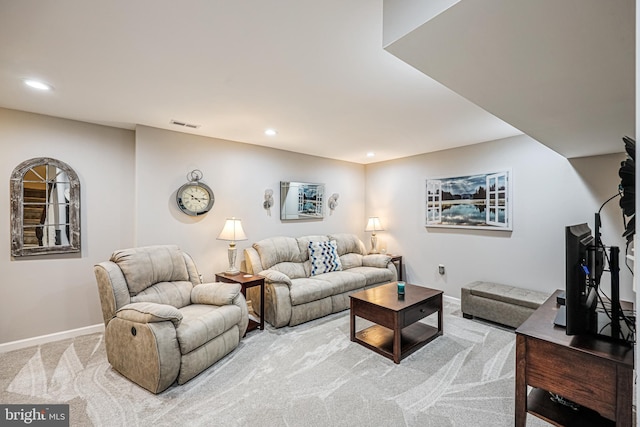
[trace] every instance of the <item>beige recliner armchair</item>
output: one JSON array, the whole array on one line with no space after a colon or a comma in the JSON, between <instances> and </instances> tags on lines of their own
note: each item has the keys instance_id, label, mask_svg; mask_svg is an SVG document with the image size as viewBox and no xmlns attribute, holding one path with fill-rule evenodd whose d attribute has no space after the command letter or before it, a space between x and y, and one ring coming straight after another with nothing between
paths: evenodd
<instances>
[{"instance_id":1,"label":"beige recliner armchair","mask_svg":"<svg viewBox=\"0 0 640 427\"><path fill-rule=\"evenodd\" d=\"M114 369L135 383L154 393L160 393L176 381L183 384L216 362L236 348L248 325L248 309L239 284L221 283L202 283L192 258L176 246L167 245L127 249L114 252L109 261L97 264L94 269L98 284L105 327L105 341L108 360Z\"/></svg>"}]
</instances>

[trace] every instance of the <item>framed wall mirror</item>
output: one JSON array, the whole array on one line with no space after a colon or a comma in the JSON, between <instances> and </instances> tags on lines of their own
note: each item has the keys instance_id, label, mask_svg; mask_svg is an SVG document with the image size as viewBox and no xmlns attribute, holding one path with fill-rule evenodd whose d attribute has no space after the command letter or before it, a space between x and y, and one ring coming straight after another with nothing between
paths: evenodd
<instances>
[{"instance_id":1,"label":"framed wall mirror","mask_svg":"<svg viewBox=\"0 0 640 427\"><path fill-rule=\"evenodd\" d=\"M64 162L51 158L42 157L28 160L17 166L12 173L10 185L11 209L11 250L14 257L36 255L80 252L80 182L74 170Z\"/></svg>"},{"instance_id":2,"label":"framed wall mirror","mask_svg":"<svg viewBox=\"0 0 640 427\"><path fill-rule=\"evenodd\" d=\"M323 218L324 184L285 181L281 181L281 195L280 199L281 205L281 220L285 221L298 220L311 220Z\"/></svg>"}]
</instances>

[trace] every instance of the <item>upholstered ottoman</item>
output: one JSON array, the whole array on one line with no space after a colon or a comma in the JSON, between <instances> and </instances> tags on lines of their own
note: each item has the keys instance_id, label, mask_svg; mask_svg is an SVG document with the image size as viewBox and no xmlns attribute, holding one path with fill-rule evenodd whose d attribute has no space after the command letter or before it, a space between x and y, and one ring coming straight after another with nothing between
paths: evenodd
<instances>
[{"instance_id":1,"label":"upholstered ottoman","mask_svg":"<svg viewBox=\"0 0 640 427\"><path fill-rule=\"evenodd\" d=\"M461 308L464 317L469 319L476 317L516 328L520 326L550 295L542 292L518 288L512 286L487 282L477 281L464 286L461 290Z\"/></svg>"}]
</instances>

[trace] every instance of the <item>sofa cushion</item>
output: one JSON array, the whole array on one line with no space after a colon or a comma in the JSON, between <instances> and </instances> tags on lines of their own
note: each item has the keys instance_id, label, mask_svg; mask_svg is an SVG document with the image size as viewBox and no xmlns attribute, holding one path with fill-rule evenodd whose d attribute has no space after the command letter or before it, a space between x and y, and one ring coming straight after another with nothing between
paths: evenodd
<instances>
[{"instance_id":1,"label":"sofa cushion","mask_svg":"<svg viewBox=\"0 0 640 427\"><path fill-rule=\"evenodd\" d=\"M335 240L337 245L338 254L341 256L348 253L354 253L364 255L368 254L363 243L355 234L341 233L328 235L330 240Z\"/></svg>"},{"instance_id":2,"label":"sofa cushion","mask_svg":"<svg viewBox=\"0 0 640 427\"><path fill-rule=\"evenodd\" d=\"M307 277L310 275L310 268L305 268L305 264L309 264L308 260L307 262L303 263L297 262L298 263L290 262L284 262L273 265L270 269L276 271L283 273L291 279Z\"/></svg>"},{"instance_id":3,"label":"sofa cushion","mask_svg":"<svg viewBox=\"0 0 640 427\"><path fill-rule=\"evenodd\" d=\"M134 296L145 289L152 285L160 282L183 281L188 281L189 277L185 261L182 253L178 247L174 245L158 245L120 250L113 253L110 260L116 263L122 271L129 288L130 295Z\"/></svg>"},{"instance_id":4,"label":"sofa cushion","mask_svg":"<svg viewBox=\"0 0 640 427\"><path fill-rule=\"evenodd\" d=\"M181 354L186 354L206 343L230 329L236 326L240 321L242 314L240 307L236 305L231 305L217 306L197 304L192 304L180 309L184 319L176 329L177 338L180 348Z\"/></svg>"},{"instance_id":5,"label":"sofa cushion","mask_svg":"<svg viewBox=\"0 0 640 427\"><path fill-rule=\"evenodd\" d=\"M191 303L190 295L194 285L189 281L173 281L171 282L163 282L157 283L143 290L136 295L131 297L131 302L149 302L172 305L177 308L183 307Z\"/></svg>"},{"instance_id":6,"label":"sofa cushion","mask_svg":"<svg viewBox=\"0 0 640 427\"><path fill-rule=\"evenodd\" d=\"M356 267L362 266L363 255L356 253L346 253L348 254L341 255L340 258L343 270L347 270Z\"/></svg>"},{"instance_id":7,"label":"sofa cushion","mask_svg":"<svg viewBox=\"0 0 640 427\"><path fill-rule=\"evenodd\" d=\"M286 262L302 262L300 252L296 238L281 236L262 240L253 244L253 248L258 252L263 268L268 269L279 263Z\"/></svg>"},{"instance_id":8,"label":"sofa cushion","mask_svg":"<svg viewBox=\"0 0 640 427\"><path fill-rule=\"evenodd\" d=\"M387 268L383 268L369 267L362 266L360 267L355 267L348 270L349 272L358 273L362 275L366 278L366 285L369 286L371 285L394 280L394 275L393 271Z\"/></svg>"},{"instance_id":9,"label":"sofa cushion","mask_svg":"<svg viewBox=\"0 0 640 427\"><path fill-rule=\"evenodd\" d=\"M317 242L311 241L308 245L309 257L311 264L311 276L336 271L342 270L340 259L338 255L336 243L335 241L327 241Z\"/></svg>"},{"instance_id":10,"label":"sofa cushion","mask_svg":"<svg viewBox=\"0 0 640 427\"><path fill-rule=\"evenodd\" d=\"M366 277L362 274L351 271L336 271L322 274L312 277L315 279L326 281L332 284L332 295L334 295L358 289L364 288L366 284Z\"/></svg>"},{"instance_id":11,"label":"sofa cushion","mask_svg":"<svg viewBox=\"0 0 640 427\"><path fill-rule=\"evenodd\" d=\"M289 291L291 303L294 306L307 303L331 296L334 292L334 285L328 281L316 278L299 278L291 280L291 283Z\"/></svg>"}]
</instances>

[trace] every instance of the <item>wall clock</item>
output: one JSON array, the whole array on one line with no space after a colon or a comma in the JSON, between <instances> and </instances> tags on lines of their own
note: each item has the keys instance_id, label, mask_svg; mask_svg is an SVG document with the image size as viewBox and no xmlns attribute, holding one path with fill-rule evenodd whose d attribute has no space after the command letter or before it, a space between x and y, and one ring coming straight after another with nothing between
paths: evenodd
<instances>
[{"instance_id":1,"label":"wall clock","mask_svg":"<svg viewBox=\"0 0 640 427\"><path fill-rule=\"evenodd\" d=\"M215 199L213 192L210 187L200 181L203 176L202 172L197 169L190 172L187 176L188 182L183 185L177 190L176 197L176 202L180 210L184 213L191 216L197 216L202 215L210 211L213 206Z\"/></svg>"}]
</instances>

